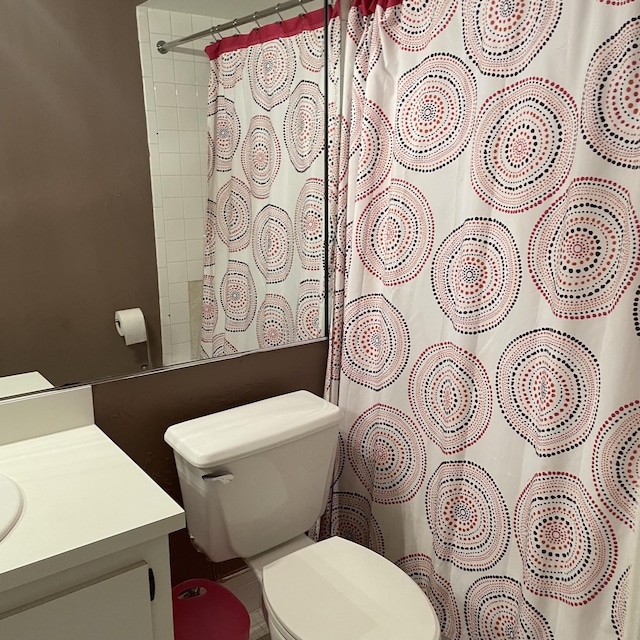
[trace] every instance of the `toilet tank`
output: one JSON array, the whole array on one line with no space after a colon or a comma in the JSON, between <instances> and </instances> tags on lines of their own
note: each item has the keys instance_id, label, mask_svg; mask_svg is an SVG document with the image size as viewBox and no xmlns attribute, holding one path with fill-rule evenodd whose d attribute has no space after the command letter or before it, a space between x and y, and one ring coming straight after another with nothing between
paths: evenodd
<instances>
[{"instance_id":1,"label":"toilet tank","mask_svg":"<svg viewBox=\"0 0 640 640\"><path fill-rule=\"evenodd\" d=\"M307 531L322 513L326 505L338 435L340 409L307 391L298 391L174 425L165 432L165 440L174 450L189 531L198 546L214 561L219 562L235 557L250 557L279 545Z\"/></svg>"}]
</instances>

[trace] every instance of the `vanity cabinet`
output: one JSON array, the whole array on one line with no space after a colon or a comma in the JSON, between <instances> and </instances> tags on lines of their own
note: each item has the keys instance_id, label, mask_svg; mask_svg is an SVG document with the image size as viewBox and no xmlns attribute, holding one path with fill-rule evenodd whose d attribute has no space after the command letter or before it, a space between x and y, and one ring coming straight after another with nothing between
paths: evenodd
<instances>
[{"instance_id":1,"label":"vanity cabinet","mask_svg":"<svg viewBox=\"0 0 640 640\"><path fill-rule=\"evenodd\" d=\"M174 640L168 534L184 527L184 510L94 424L90 388L79 388L0 402L0 471L18 486L24 499L23 511L11 530L0 542L0 640Z\"/></svg>"},{"instance_id":2,"label":"vanity cabinet","mask_svg":"<svg viewBox=\"0 0 640 640\"><path fill-rule=\"evenodd\" d=\"M5 639L26 640L111 640L154 640L149 577L149 567L144 561L107 576L55 594L49 597L0 616L0 637Z\"/></svg>"},{"instance_id":3,"label":"vanity cabinet","mask_svg":"<svg viewBox=\"0 0 640 640\"><path fill-rule=\"evenodd\" d=\"M4 591L0 590L0 640L174 640L173 628L168 537L164 535L155 539L62 570ZM86 549L77 559L88 556Z\"/></svg>"}]
</instances>

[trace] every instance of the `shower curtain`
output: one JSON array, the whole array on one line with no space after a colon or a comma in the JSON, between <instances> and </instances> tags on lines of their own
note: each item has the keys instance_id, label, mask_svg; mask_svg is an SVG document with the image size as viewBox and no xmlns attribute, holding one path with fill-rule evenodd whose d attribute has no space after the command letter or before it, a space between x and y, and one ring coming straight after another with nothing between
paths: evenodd
<instances>
[{"instance_id":1,"label":"shower curtain","mask_svg":"<svg viewBox=\"0 0 640 640\"><path fill-rule=\"evenodd\" d=\"M324 12L323 8L299 17L257 28L247 35L232 35L206 48L211 61L208 107L209 172L204 264L201 357L205 358L265 347L275 347L324 335L322 304L324 293L324 133L325 107L324 84Z\"/></svg>"},{"instance_id":2,"label":"shower curtain","mask_svg":"<svg viewBox=\"0 0 640 640\"><path fill-rule=\"evenodd\" d=\"M386 556L413 577L431 600L446 638L563 640L623 638L637 623L638 611L625 615L635 567L640 439L640 292L637 211L640 195L640 4L631 0L355 0L346 30L342 137L333 176L336 244L327 397L340 405L344 414L331 499L318 535L340 535L357 541Z\"/></svg>"}]
</instances>

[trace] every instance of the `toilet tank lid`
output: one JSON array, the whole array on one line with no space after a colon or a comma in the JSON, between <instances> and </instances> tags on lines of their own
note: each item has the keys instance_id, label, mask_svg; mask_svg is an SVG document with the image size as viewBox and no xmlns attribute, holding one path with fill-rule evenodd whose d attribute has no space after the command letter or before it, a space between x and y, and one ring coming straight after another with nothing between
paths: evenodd
<instances>
[{"instance_id":1,"label":"toilet tank lid","mask_svg":"<svg viewBox=\"0 0 640 640\"><path fill-rule=\"evenodd\" d=\"M338 407L306 391L298 391L260 401L191 420L171 426L165 433L164 439L181 457L197 468L210 468L296 440L310 434L334 427L339 423L340 411Z\"/></svg>"}]
</instances>

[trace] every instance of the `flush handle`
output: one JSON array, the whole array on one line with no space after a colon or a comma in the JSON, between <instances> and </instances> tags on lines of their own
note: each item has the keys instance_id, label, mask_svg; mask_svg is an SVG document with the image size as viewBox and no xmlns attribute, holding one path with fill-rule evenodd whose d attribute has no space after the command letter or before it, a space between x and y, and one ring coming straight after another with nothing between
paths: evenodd
<instances>
[{"instance_id":1,"label":"flush handle","mask_svg":"<svg viewBox=\"0 0 640 640\"><path fill-rule=\"evenodd\" d=\"M222 474L218 474L214 473L206 474L202 476L202 479L209 482L219 482L224 485L228 484L234 480L234 475L230 473Z\"/></svg>"}]
</instances>

